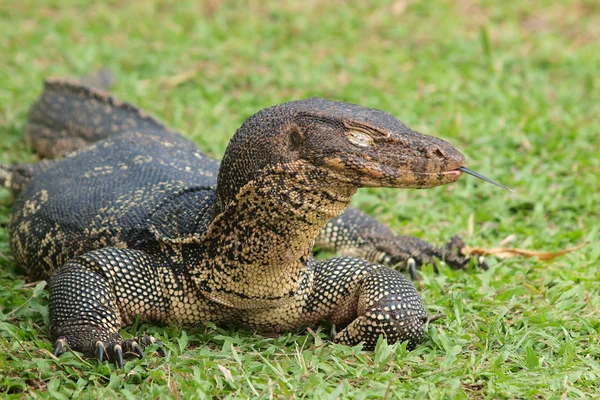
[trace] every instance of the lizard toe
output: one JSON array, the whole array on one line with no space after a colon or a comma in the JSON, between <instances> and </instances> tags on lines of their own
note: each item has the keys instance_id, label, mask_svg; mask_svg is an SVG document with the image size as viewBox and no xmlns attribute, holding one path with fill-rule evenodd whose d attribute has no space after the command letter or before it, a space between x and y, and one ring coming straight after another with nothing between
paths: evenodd
<instances>
[{"instance_id":1,"label":"lizard toe","mask_svg":"<svg viewBox=\"0 0 600 400\"><path fill-rule=\"evenodd\" d=\"M122 346L119 344L114 344L111 349L112 357L110 358L113 358L116 364L119 369L123 369L123 355Z\"/></svg>"},{"instance_id":2,"label":"lizard toe","mask_svg":"<svg viewBox=\"0 0 600 400\"><path fill-rule=\"evenodd\" d=\"M162 357L166 357L167 356L166 352L164 348L164 344L159 340L152 336L147 335L143 335L138 337L138 342L145 347L156 345L156 351L158 355Z\"/></svg>"},{"instance_id":3,"label":"lizard toe","mask_svg":"<svg viewBox=\"0 0 600 400\"><path fill-rule=\"evenodd\" d=\"M141 359L142 358L144 357L144 353L142 348L136 339L128 339L130 340L125 340L120 343L122 350L125 355L134 355Z\"/></svg>"},{"instance_id":4,"label":"lizard toe","mask_svg":"<svg viewBox=\"0 0 600 400\"><path fill-rule=\"evenodd\" d=\"M55 342L53 353L57 357L67 351L67 347L68 345L67 341L65 337L59 337Z\"/></svg>"},{"instance_id":5,"label":"lizard toe","mask_svg":"<svg viewBox=\"0 0 600 400\"><path fill-rule=\"evenodd\" d=\"M132 350L140 359L144 358L144 353L142 348L141 348L137 342L133 341L132 344Z\"/></svg>"},{"instance_id":6,"label":"lizard toe","mask_svg":"<svg viewBox=\"0 0 600 400\"><path fill-rule=\"evenodd\" d=\"M485 271L489 270L490 268L490 267L486 260L484 256L480 256L477 260L479 266Z\"/></svg>"}]
</instances>

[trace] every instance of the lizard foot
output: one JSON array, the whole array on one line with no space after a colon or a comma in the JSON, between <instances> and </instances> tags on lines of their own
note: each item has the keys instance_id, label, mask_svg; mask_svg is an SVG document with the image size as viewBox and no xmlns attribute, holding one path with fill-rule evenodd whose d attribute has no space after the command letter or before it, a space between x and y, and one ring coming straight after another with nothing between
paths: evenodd
<instances>
[{"instance_id":1,"label":"lizard foot","mask_svg":"<svg viewBox=\"0 0 600 400\"><path fill-rule=\"evenodd\" d=\"M362 342L364 350L373 350L380 336L386 337L389 343L408 341L408 348L413 350L423 337L428 317L427 312L413 284L403 275L399 272L384 266L377 266L361 277L358 299L355 305L356 314L354 318L341 332L335 332L335 326L332 333L333 341L352 346ZM338 322L334 319L332 323Z\"/></svg>"},{"instance_id":2,"label":"lizard foot","mask_svg":"<svg viewBox=\"0 0 600 400\"><path fill-rule=\"evenodd\" d=\"M444 246L436 247L429 243L413 237L399 237L394 240L386 240L376 243L376 248L382 255L379 262L385 265L407 271L410 275L412 280L417 280L417 271L422 265L432 263L435 273L439 273L439 268L435 259L441 260L447 264L450 268L458 270L466 270L470 263L472 257L466 256L462 252L465 245L463 240L460 236L456 235L447 242ZM475 258L475 263L484 270L489 270L489 264L485 261L484 257Z\"/></svg>"},{"instance_id":3,"label":"lizard foot","mask_svg":"<svg viewBox=\"0 0 600 400\"><path fill-rule=\"evenodd\" d=\"M105 340L96 340L93 344L89 341L84 343L80 343L65 336L58 337L55 343L53 354L57 356L67 351L70 346L74 350L81 351L88 356L94 356L101 362L106 359L114 361L119 369L123 369L123 358L132 355L140 358L144 358L144 353L143 348L156 344L158 347L156 351L161 357L165 357L166 355L162 342L151 336L145 335L138 336L137 338L125 340L118 334L110 334Z\"/></svg>"},{"instance_id":4,"label":"lizard foot","mask_svg":"<svg viewBox=\"0 0 600 400\"><path fill-rule=\"evenodd\" d=\"M443 249L444 257L445 262L453 269L466 269L470 263L472 257L463 255L463 250L465 246L464 240L458 235L454 235L446 244ZM489 270L489 265L483 256L475 257L475 261L478 266L484 270Z\"/></svg>"},{"instance_id":5,"label":"lizard foot","mask_svg":"<svg viewBox=\"0 0 600 400\"><path fill-rule=\"evenodd\" d=\"M385 336L389 344L401 341L408 341L407 349L413 350L424 336L424 332L428 317L425 310L413 309L401 301L401 296L395 295L390 295L379 300L376 305L366 310L363 315L359 316L345 328L339 332L332 331L333 341L351 346L363 341L363 349L369 351L374 349L380 335Z\"/></svg>"}]
</instances>

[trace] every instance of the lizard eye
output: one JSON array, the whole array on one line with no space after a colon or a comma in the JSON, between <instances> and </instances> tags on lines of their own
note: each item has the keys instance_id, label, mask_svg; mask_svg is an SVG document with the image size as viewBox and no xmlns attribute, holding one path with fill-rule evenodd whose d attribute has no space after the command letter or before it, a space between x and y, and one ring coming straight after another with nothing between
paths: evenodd
<instances>
[{"instance_id":1,"label":"lizard eye","mask_svg":"<svg viewBox=\"0 0 600 400\"><path fill-rule=\"evenodd\" d=\"M346 134L349 142L355 145L362 147L368 147L374 145L374 141L372 137L365 133L356 130L347 131Z\"/></svg>"}]
</instances>

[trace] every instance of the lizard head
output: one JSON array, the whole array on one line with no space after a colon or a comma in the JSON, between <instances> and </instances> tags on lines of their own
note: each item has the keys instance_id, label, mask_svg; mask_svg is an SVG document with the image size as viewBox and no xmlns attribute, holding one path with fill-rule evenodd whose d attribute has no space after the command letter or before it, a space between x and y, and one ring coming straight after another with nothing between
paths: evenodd
<instances>
[{"instance_id":1,"label":"lizard head","mask_svg":"<svg viewBox=\"0 0 600 400\"><path fill-rule=\"evenodd\" d=\"M465 157L449 143L441 139L419 133L409 128L389 113L352 104L329 101L317 97L281 104L261 110L246 120L230 141L220 169L217 188L217 203L221 206L234 199L244 186L256 184L263 177L284 174L301 176L305 183L343 187L348 189L366 187L429 188L457 181L464 172L495 183L465 167ZM278 185L288 190L293 189L288 181L281 179Z\"/></svg>"},{"instance_id":2,"label":"lizard head","mask_svg":"<svg viewBox=\"0 0 600 400\"><path fill-rule=\"evenodd\" d=\"M432 136L424 135L412 130L390 114L380 110L367 108L352 104L327 101L322 99L314 98L296 102L298 111L288 129L289 147L297 151L298 157L318 167L329 171L329 176L357 187L384 187L427 188L441 185L456 181L463 174L459 168L464 167L466 157L446 141Z\"/></svg>"}]
</instances>

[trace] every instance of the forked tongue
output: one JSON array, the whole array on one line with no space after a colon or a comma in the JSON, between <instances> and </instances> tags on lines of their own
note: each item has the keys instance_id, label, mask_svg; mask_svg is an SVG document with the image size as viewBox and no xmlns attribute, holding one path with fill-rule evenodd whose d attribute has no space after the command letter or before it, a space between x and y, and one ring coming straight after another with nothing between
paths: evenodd
<instances>
[{"instance_id":1,"label":"forked tongue","mask_svg":"<svg viewBox=\"0 0 600 400\"><path fill-rule=\"evenodd\" d=\"M515 192L515 191L509 188L490 179L480 174L465 167L461 167L457 169L465 173L473 176L487 182L502 188L506 190L511 192Z\"/></svg>"}]
</instances>

